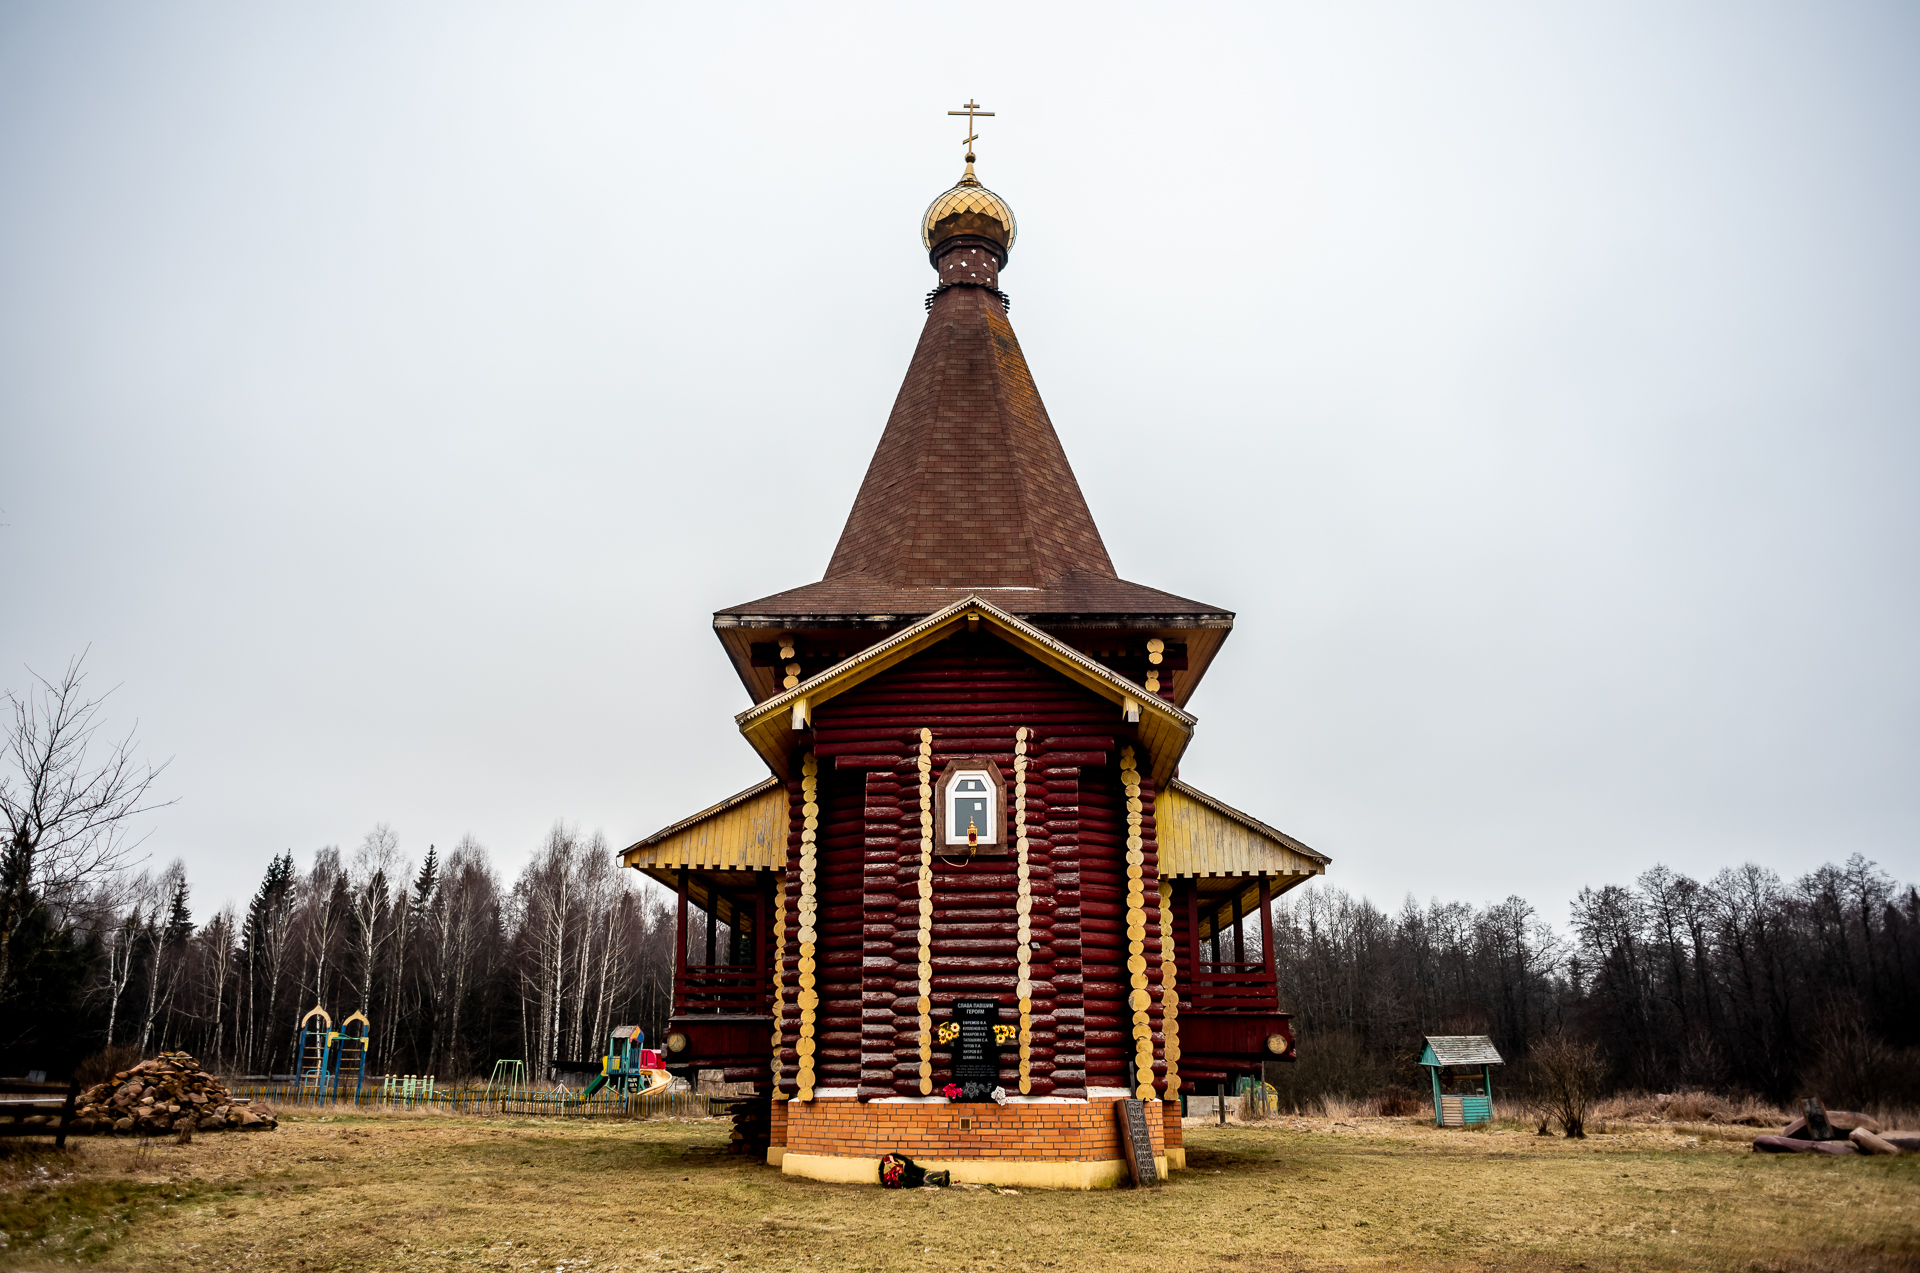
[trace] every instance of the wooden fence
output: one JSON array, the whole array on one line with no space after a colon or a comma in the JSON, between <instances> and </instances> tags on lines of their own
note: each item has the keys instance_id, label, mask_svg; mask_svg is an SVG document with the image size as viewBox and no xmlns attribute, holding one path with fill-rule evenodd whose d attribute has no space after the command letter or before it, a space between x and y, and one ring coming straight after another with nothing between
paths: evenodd
<instances>
[{"instance_id":1,"label":"wooden fence","mask_svg":"<svg viewBox=\"0 0 1920 1273\"><path fill-rule=\"evenodd\" d=\"M447 1088L419 1084L410 1091L388 1091L377 1081L368 1081L358 1092L295 1084L237 1080L229 1087L234 1097L283 1109L318 1108L389 1112L407 1111L453 1115L574 1118L722 1117L730 1110L724 1099L696 1093L673 1092L639 1095L604 1090L585 1100L570 1091L471 1087Z\"/></svg>"}]
</instances>

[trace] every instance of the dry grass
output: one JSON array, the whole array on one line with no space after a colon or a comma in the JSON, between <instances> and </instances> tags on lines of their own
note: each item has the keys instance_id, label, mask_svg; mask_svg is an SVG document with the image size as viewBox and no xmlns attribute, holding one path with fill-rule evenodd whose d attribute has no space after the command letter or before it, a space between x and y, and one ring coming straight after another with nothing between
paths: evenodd
<instances>
[{"instance_id":1,"label":"dry grass","mask_svg":"<svg viewBox=\"0 0 1920 1273\"><path fill-rule=\"evenodd\" d=\"M1581 1142L1535 1138L1526 1127L1440 1132L1415 1120L1288 1118L1261 1126L1189 1127L1190 1168L1161 1191L1078 1194L961 1189L900 1192L799 1181L725 1154L722 1122L548 1123L415 1118L290 1121L274 1134L202 1136L188 1146L90 1140L65 1158L47 1156L0 1188L0 1220L15 1237L3 1266L43 1269L85 1244L85 1260L102 1268L152 1270L531 1269L613 1273L617 1270L832 1269L991 1271L1042 1269L1591 1268L1741 1270L1920 1269L1920 1161L1751 1155L1744 1144L1651 1124Z\"/></svg>"}]
</instances>

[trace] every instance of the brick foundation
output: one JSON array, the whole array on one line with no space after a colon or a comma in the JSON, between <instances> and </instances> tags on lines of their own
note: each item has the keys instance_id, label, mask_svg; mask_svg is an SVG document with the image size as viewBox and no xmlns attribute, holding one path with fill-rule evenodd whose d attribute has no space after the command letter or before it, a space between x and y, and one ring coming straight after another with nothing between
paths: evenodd
<instances>
[{"instance_id":1,"label":"brick foundation","mask_svg":"<svg viewBox=\"0 0 1920 1273\"><path fill-rule=\"evenodd\" d=\"M771 1166L781 1166L784 1159L788 1127L788 1101L776 1094L772 1102L769 1142L767 1161Z\"/></svg>"},{"instance_id":2,"label":"brick foundation","mask_svg":"<svg viewBox=\"0 0 1920 1273\"><path fill-rule=\"evenodd\" d=\"M878 1159L887 1152L901 1152L929 1169L953 1171L956 1181L1075 1188L1110 1187L1128 1178L1113 1099L1032 1104L868 1102L848 1099L817 1099L810 1102L776 1102L768 1161L793 1174L838 1181L877 1183ZM1161 1102L1150 1102L1146 1113L1155 1156L1163 1173L1169 1165L1168 1140L1179 1138L1178 1105L1166 1113Z\"/></svg>"}]
</instances>

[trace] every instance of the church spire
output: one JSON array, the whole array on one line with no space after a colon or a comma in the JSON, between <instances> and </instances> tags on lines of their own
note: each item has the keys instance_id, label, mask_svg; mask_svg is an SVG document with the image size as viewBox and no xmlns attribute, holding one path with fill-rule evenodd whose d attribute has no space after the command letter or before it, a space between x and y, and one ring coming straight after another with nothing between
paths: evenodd
<instances>
[{"instance_id":1,"label":"church spire","mask_svg":"<svg viewBox=\"0 0 1920 1273\"><path fill-rule=\"evenodd\" d=\"M1008 299L998 285L1018 232L1009 203L980 182L974 171L977 103L967 103L967 169L959 182L933 200L921 219L921 238L940 282L927 299L927 319L901 388L822 579L717 612L713 623L747 685L759 699L783 682L766 668L813 667L793 642L800 633L882 634L973 593L1041 626L1180 643L1184 665L1170 689L1155 676L1146 687L1183 703L1234 620L1230 611L1119 579L1008 318ZM818 648L854 648L875 637L845 635Z\"/></svg>"},{"instance_id":2,"label":"church spire","mask_svg":"<svg viewBox=\"0 0 1920 1273\"><path fill-rule=\"evenodd\" d=\"M940 279L917 350L825 576L829 580L856 574L904 587L1039 588L1074 570L1111 578L1115 571L1008 319L998 281L1018 230L1008 203L973 177L971 149L967 176L932 202L922 220L922 238Z\"/></svg>"}]
</instances>

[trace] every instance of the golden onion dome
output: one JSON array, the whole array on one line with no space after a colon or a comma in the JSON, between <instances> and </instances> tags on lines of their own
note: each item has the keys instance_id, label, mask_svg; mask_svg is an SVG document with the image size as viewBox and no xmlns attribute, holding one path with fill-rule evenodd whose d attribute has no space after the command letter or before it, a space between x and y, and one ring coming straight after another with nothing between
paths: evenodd
<instances>
[{"instance_id":1,"label":"golden onion dome","mask_svg":"<svg viewBox=\"0 0 1920 1273\"><path fill-rule=\"evenodd\" d=\"M978 236L999 244L1004 252L1010 252L1017 234L1017 224L1010 206L1000 197L977 181L970 154L965 173L959 183L932 201L923 218L923 244L930 250L945 240L962 235Z\"/></svg>"}]
</instances>

